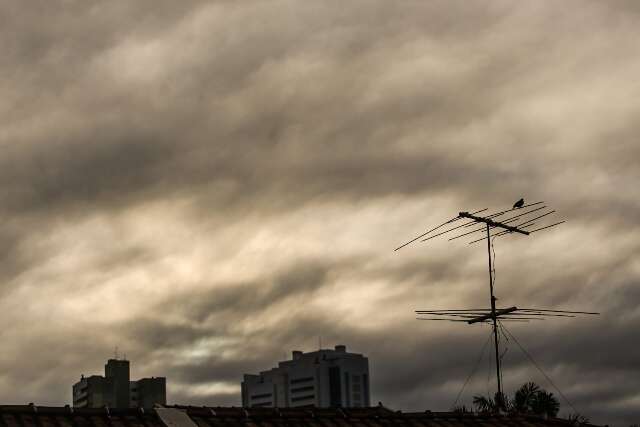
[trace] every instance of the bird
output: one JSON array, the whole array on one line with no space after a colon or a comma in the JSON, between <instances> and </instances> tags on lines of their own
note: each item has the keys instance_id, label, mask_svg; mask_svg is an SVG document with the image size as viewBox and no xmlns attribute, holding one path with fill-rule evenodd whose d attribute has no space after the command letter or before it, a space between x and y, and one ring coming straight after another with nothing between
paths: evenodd
<instances>
[{"instance_id":1,"label":"bird","mask_svg":"<svg viewBox=\"0 0 640 427\"><path fill-rule=\"evenodd\" d=\"M513 206L514 209L522 208L524 205L524 199L522 198L520 198Z\"/></svg>"}]
</instances>

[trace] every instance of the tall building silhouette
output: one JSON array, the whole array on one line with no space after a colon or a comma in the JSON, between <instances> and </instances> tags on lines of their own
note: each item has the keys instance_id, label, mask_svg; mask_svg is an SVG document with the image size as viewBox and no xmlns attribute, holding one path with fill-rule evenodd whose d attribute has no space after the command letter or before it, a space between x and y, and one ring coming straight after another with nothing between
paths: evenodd
<instances>
[{"instance_id":1,"label":"tall building silhouette","mask_svg":"<svg viewBox=\"0 0 640 427\"><path fill-rule=\"evenodd\" d=\"M291 360L279 362L278 367L256 374L245 374L241 386L243 407L297 407L304 406L327 407L370 407L370 396L368 359L361 354L347 353L345 345L338 345L333 349L323 349L313 352L304 353L300 351L293 351Z\"/></svg>"},{"instance_id":2,"label":"tall building silhouette","mask_svg":"<svg viewBox=\"0 0 640 427\"><path fill-rule=\"evenodd\" d=\"M105 376L94 375L87 377L81 376L81 380L74 384L72 389L73 395L73 406L80 408L98 408L102 407L119 408L133 408L138 407L151 408L156 404L166 405L166 378L162 377L143 378L137 381L130 381L130 364L128 360L109 359L105 367Z\"/></svg>"}]
</instances>

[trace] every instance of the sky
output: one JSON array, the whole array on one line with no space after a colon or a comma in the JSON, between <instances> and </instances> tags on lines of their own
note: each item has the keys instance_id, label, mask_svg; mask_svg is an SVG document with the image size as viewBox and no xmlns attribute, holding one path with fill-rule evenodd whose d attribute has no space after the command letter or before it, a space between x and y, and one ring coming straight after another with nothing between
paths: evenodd
<instances>
[{"instance_id":1,"label":"sky","mask_svg":"<svg viewBox=\"0 0 640 427\"><path fill-rule=\"evenodd\" d=\"M516 200L545 201L566 223L549 231L495 240L497 305L600 311L597 317L514 324L507 326L576 409L596 423L625 426L640 422L640 185L640 78L640 4L635 1L509 1L407 0L295 1L289 0L193 1L154 0L3 2L0 6L0 318L0 403L62 405L71 402L71 385L83 375L99 374L115 350L132 362L132 377L167 376L169 403L204 405L239 405L241 375L270 368L296 350L310 351L339 344L370 358L372 402L403 410L450 410L489 333L488 327L416 321L415 309L465 308L488 304L486 247L438 239L393 251L400 243L463 211L508 209ZM559 395L512 342L503 341L506 392L529 380ZM488 352L458 401L465 404L496 389ZM561 415L574 412L561 398Z\"/></svg>"}]
</instances>

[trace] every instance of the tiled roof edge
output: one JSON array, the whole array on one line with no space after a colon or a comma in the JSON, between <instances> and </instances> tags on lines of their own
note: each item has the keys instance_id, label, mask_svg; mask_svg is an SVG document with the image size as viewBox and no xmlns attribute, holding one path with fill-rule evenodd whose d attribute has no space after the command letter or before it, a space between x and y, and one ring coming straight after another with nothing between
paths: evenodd
<instances>
[{"instance_id":1,"label":"tiled roof edge","mask_svg":"<svg viewBox=\"0 0 640 427\"><path fill-rule=\"evenodd\" d=\"M282 418L295 417L324 418L339 417L344 419L373 418L385 418L390 419L401 418L458 419L468 419L472 418L481 420L512 419L528 420L540 424L571 427L579 425L568 420L560 418L547 418L530 414L509 414L466 412L436 412L432 411L410 412L394 411L386 407L354 408L261 408L252 412L252 408L172 405L161 405L160 407L177 409L186 412L190 417L199 415L188 412L202 411L205 417L221 417L242 419L261 418ZM39 406L31 403L27 405L0 405L0 413L27 414L36 414L36 416L54 415L67 416L73 415L82 416L102 415L108 417L130 415L148 417L159 417L155 409L145 410L141 408L128 408L124 409L110 408L74 408L69 405L61 406ZM596 424L580 424L580 427L598 427Z\"/></svg>"}]
</instances>

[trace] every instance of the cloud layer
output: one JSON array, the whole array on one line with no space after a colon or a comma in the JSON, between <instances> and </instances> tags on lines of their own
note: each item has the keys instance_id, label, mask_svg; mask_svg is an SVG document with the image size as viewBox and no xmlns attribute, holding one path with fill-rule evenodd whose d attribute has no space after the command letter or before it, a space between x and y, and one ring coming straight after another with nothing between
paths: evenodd
<instances>
[{"instance_id":1,"label":"cloud layer","mask_svg":"<svg viewBox=\"0 0 640 427\"><path fill-rule=\"evenodd\" d=\"M639 421L640 349L636 342L640 321L639 139L640 10L635 2L523 2L405 1L245 1L36 2L28 8L18 3L1 5L0 160L0 320L5 326L0 333L0 402L13 403L68 404L72 385L82 373L98 373L116 345L132 362L133 376L167 375L170 402L238 406L241 375L270 367L296 349L314 350L320 337L327 346L341 343L370 357L373 400L405 410L449 410L490 331L414 320L413 309L467 307L486 300L486 255L482 247L436 241L392 252L399 243L464 210L507 207L520 197L548 201L568 223L550 233L496 241L498 303L602 311L598 319L548 321L509 327L578 410L596 422L623 425ZM530 379L552 389L512 342L505 342L505 379L508 390ZM488 355L461 397L464 404L493 388ZM564 401L561 413L572 412Z\"/></svg>"}]
</instances>

